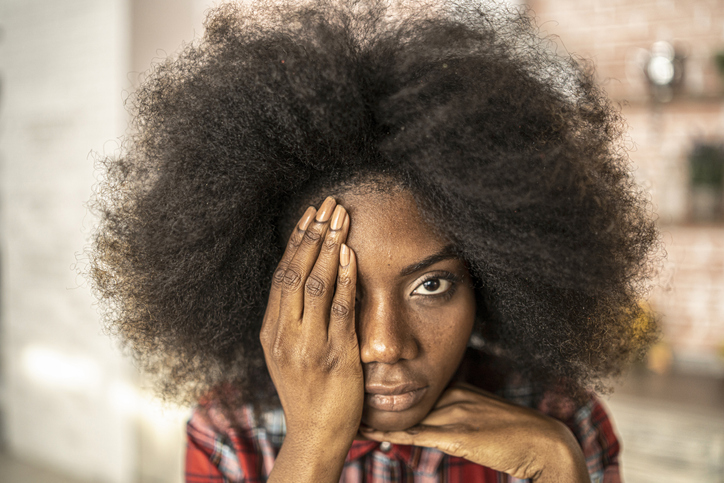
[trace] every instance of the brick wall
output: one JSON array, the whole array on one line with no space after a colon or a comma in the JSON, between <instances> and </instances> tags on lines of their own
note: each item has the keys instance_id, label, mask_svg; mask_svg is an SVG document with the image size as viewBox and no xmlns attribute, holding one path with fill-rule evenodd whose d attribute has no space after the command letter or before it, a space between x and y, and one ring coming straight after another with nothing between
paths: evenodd
<instances>
[{"instance_id":1,"label":"brick wall","mask_svg":"<svg viewBox=\"0 0 724 483\"><path fill-rule=\"evenodd\" d=\"M640 49L650 49L654 41L670 41L686 58L686 73L684 79L684 90L688 96L710 98L722 93L722 85L711 58L712 53L724 48L722 35L724 31L724 3L713 0L530 0L529 4L540 19L539 24L543 33L560 37L560 43L570 52L595 61L599 78L610 96L615 99L633 101L647 101L647 93L644 76L635 66Z\"/></svg>"},{"instance_id":2,"label":"brick wall","mask_svg":"<svg viewBox=\"0 0 724 483\"><path fill-rule=\"evenodd\" d=\"M652 201L659 215L659 221L668 254L659 286L652 295L651 302L662 317L662 327L666 341L673 347L675 364L687 371L724 374L721 353L724 341L724 224L695 224L690 222L691 201L687 155L696 141L724 141L724 117L723 82L715 67L714 54L724 50L724 3L712 0L647 0L643 1L603 0L530 0L529 4L538 16L542 33L559 37L556 41L570 52L595 61L598 80L613 100L619 105L629 126L627 142L636 177L651 193ZM657 41L670 42L684 58L684 73L680 86L670 102L657 103L652 100L641 60Z\"/></svg>"}]
</instances>

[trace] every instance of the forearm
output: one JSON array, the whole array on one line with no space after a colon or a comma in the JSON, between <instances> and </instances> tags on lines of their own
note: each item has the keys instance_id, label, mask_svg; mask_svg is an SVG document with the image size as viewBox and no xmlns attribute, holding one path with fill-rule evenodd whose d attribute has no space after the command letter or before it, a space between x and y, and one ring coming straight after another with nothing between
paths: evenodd
<instances>
[{"instance_id":1,"label":"forearm","mask_svg":"<svg viewBox=\"0 0 724 483\"><path fill-rule=\"evenodd\" d=\"M326 440L303 435L299 437L288 434L280 450L269 478L269 483L287 483L291 482L308 483L335 483L339 481L345 458L352 444L353 438L330 438Z\"/></svg>"}]
</instances>

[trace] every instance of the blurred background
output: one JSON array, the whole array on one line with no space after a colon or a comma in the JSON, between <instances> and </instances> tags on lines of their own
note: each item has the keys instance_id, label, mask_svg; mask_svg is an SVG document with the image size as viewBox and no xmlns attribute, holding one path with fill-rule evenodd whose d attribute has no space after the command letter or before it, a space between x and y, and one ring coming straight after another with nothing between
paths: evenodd
<instances>
[{"instance_id":1,"label":"blurred background","mask_svg":"<svg viewBox=\"0 0 724 483\"><path fill-rule=\"evenodd\" d=\"M95 221L85 206L95 180L94 153L111 154L117 150L128 120L123 101L151 64L202 33L202 20L211 0L0 0L0 481L4 483L49 482L169 483L182 481L184 426L189 410L164 404L153 398L127 356L102 332L88 285L75 271L83 262L82 251ZM659 282L647 305L661 317L663 337L647 359L620 381L613 395L605 396L623 443L622 471L626 482L724 482L724 1L712 0L528 0L543 31L558 47L595 62L598 80L629 122L627 143L638 180L650 191L668 254Z\"/></svg>"}]
</instances>

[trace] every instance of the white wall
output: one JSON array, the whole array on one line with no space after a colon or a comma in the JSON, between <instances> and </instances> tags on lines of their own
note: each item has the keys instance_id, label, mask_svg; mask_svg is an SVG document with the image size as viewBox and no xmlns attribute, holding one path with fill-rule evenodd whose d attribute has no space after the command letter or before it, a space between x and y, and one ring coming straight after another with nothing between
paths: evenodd
<instances>
[{"instance_id":1,"label":"white wall","mask_svg":"<svg viewBox=\"0 0 724 483\"><path fill-rule=\"evenodd\" d=\"M152 63L176 51L182 43L201 35L203 14L211 3L207 0L0 0L0 261L0 434L12 455L87 481L117 483L136 482L172 483L182 481L185 408L167 409L139 389L137 371L109 337L102 334L90 289L74 268L93 229L94 219L84 206L95 180L93 153L112 154L126 129L127 117L122 100Z\"/></svg>"},{"instance_id":2,"label":"white wall","mask_svg":"<svg viewBox=\"0 0 724 483\"><path fill-rule=\"evenodd\" d=\"M73 271L77 253L82 251L93 221L84 208L94 181L92 151L113 151L114 141L125 129L126 116L122 104L122 88L127 81L129 17L126 0L0 0L0 74L3 83L0 104L0 249L2 294L0 312L2 376L2 402L6 442L12 454L95 481L127 483L135 478L135 427L128 414L111 404L115 388L136 373L107 337L101 334L91 295L83 280Z\"/></svg>"}]
</instances>

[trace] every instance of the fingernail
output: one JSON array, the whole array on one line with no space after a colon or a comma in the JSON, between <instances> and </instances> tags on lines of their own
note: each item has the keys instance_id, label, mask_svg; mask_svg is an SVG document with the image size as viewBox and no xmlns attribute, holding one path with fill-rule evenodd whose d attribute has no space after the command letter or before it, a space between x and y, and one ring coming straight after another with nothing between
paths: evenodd
<instances>
[{"instance_id":1,"label":"fingernail","mask_svg":"<svg viewBox=\"0 0 724 483\"><path fill-rule=\"evenodd\" d=\"M332 210L336 203L334 197L327 197L317 213L316 220L319 222L326 222L329 218L331 214Z\"/></svg>"},{"instance_id":2,"label":"fingernail","mask_svg":"<svg viewBox=\"0 0 724 483\"><path fill-rule=\"evenodd\" d=\"M299 229L304 230L306 230L310 223L313 218L315 211L314 207L310 206L305 212L299 224Z\"/></svg>"},{"instance_id":3,"label":"fingernail","mask_svg":"<svg viewBox=\"0 0 724 483\"><path fill-rule=\"evenodd\" d=\"M337 205L332 216L331 227L332 230L338 230L342 228L344 222L345 210L341 205Z\"/></svg>"},{"instance_id":4,"label":"fingernail","mask_svg":"<svg viewBox=\"0 0 724 483\"><path fill-rule=\"evenodd\" d=\"M342 267L346 267L349 265L350 261L350 254L349 249L346 244L342 244L341 246L340 253L340 262Z\"/></svg>"}]
</instances>

